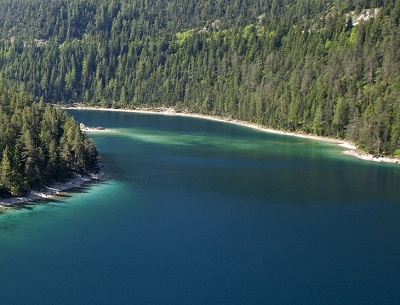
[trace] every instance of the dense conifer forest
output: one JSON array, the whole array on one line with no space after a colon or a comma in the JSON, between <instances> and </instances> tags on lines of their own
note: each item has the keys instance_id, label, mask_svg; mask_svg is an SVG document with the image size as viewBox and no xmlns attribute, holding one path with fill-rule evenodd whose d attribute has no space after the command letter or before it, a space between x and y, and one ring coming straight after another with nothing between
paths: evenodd
<instances>
[{"instance_id":1,"label":"dense conifer forest","mask_svg":"<svg viewBox=\"0 0 400 305\"><path fill-rule=\"evenodd\" d=\"M0 124L1 128L0 137L0 197L23 194L33 187L39 187L50 181L60 181L68 178L73 174L86 173L90 171L96 171L98 166L98 154L94 142L81 132L79 124L73 118L60 108L41 102L36 102L26 94L6 89L0 85Z\"/></svg>"},{"instance_id":2,"label":"dense conifer forest","mask_svg":"<svg viewBox=\"0 0 400 305\"><path fill-rule=\"evenodd\" d=\"M353 141L366 151L376 154L400 155L400 1L394 0L184 0L0 0L0 73L4 81L48 102L59 103L82 102L89 105L130 108L157 106L166 106L181 110L233 118L260 124L272 128L346 139Z\"/></svg>"}]
</instances>

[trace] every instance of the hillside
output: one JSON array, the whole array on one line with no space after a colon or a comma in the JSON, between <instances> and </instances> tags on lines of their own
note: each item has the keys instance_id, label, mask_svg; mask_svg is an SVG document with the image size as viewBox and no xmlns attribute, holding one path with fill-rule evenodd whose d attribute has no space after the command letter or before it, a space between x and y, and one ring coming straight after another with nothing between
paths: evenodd
<instances>
[{"instance_id":1,"label":"hillside","mask_svg":"<svg viewBox=\"0 0 400 305\"><path fill-rule=\"evenodd\" d=\"M264 125L270 128L300 132L351 140L370 153L377 154L400 155L400 2L393 0L376 1L282 0L217 0L184 1L140 0L89 0L0 0L0 69L2 78L9 84L16 85L45 101L66 103L79 102L106 107L131 108L154 106L167 106L175 109L234 118Z\"/></svg>"}]
</instances>

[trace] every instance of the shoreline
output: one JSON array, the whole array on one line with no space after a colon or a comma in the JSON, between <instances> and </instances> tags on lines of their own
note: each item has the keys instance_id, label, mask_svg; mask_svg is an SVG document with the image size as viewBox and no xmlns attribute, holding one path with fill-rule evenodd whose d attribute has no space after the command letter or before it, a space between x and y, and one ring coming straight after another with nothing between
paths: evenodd
<instances>
[{"instance_id":1,"label":"shoreline","mask_svg":"<svg viewBox=\"0 0 400 305\"><path fill-rule=\"evenodd\" d=\"M95 127L91 127L87 126L82 123L80 123L80 128L82 132L109 132L112 130L99 126Z\"/></svg>"},{"instance_id":2,"label":"shoreline","mask_svg":"<svg viewBox=\"0 0 400 305\"><path fill-rule=\"evenodd\" d=\"M6 198L0 198L0 212L9 209L24 205L28 203L49 199L55 198L62 192L81 186L86 183L91 182L98 180L102 178L104 174L102 171L98 173L94 173L82 175L77 175L65 182L54 182L44 187L39 189L31 190L29 194L25 196L21 196Z\"/></svg>"},{"instance_id":3,"label":"shoreline","mask_svg":"<svg viewBox=\"0 0 400 305\"><path fill-rule=\"evenodd\" d=\"M172 108L161 107L156 109L152 108L132 109L119 109L95 107L77 106L70 106L63 109L91 110L104 111L131 112L130 113L154 114L165 115L191 117L205 119L234 124L250 128L269 133L290 136L326 142L336 144L346 149L342 151L342 153L349 156L355 157L362 160L373 162L383 163L400 164L400 159L388 157L379 157L359 151L355 145L349 141L331 138L312 135L290 132L277 130L268 128L255 124L233 119L221 117L216 117L208 115L203 115L194 113L182 112L178 112Z\"/></svg>"}]
</instances>

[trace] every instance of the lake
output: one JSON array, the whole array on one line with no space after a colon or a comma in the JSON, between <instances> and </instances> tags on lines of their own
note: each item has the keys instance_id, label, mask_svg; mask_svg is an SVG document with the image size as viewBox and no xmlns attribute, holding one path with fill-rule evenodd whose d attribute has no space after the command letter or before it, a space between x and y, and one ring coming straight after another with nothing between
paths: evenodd
<instances>
[{"instance_id":1,"label":"lake","mask_svg":"<svg viewBox=\"0 0 400 305\"><path fill-rule=\"evenodd\" d=\"M108 304L400 304L400 166L372 163L343 155L339 146L318 141L267 133L232 124L187 117L103 111L69 110L76 120L90 126L102 126L113 130L109 132L90 133L102 157L105 174L104 181L86 185L45 203L38 203L0 214L0 304Z\"/></svg>"}]
</instances>

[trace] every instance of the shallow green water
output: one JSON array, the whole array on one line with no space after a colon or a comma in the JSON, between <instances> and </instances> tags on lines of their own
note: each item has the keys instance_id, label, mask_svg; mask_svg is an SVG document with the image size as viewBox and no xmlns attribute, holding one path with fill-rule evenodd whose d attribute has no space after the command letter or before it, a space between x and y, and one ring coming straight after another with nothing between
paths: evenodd
<instances>
[{"instance_id":1,"label":"shallow green water","mask_svg":"<svg viewBox=\"0 0 400 305\"><path fill-rule=\"evenodd\" d=\"M111 112L73 110L74 117L89 126L99 125L112 129L111 133L92 133L104 161L105 181L78 189L55 200L0 215L0 297L2 304L76 304L395 304L400 302L400 244L400 168L393 165L373 164L342 155L338 146L309 140L268 134L225 123L190 118Z\"/></svg>"}]
</instances>

